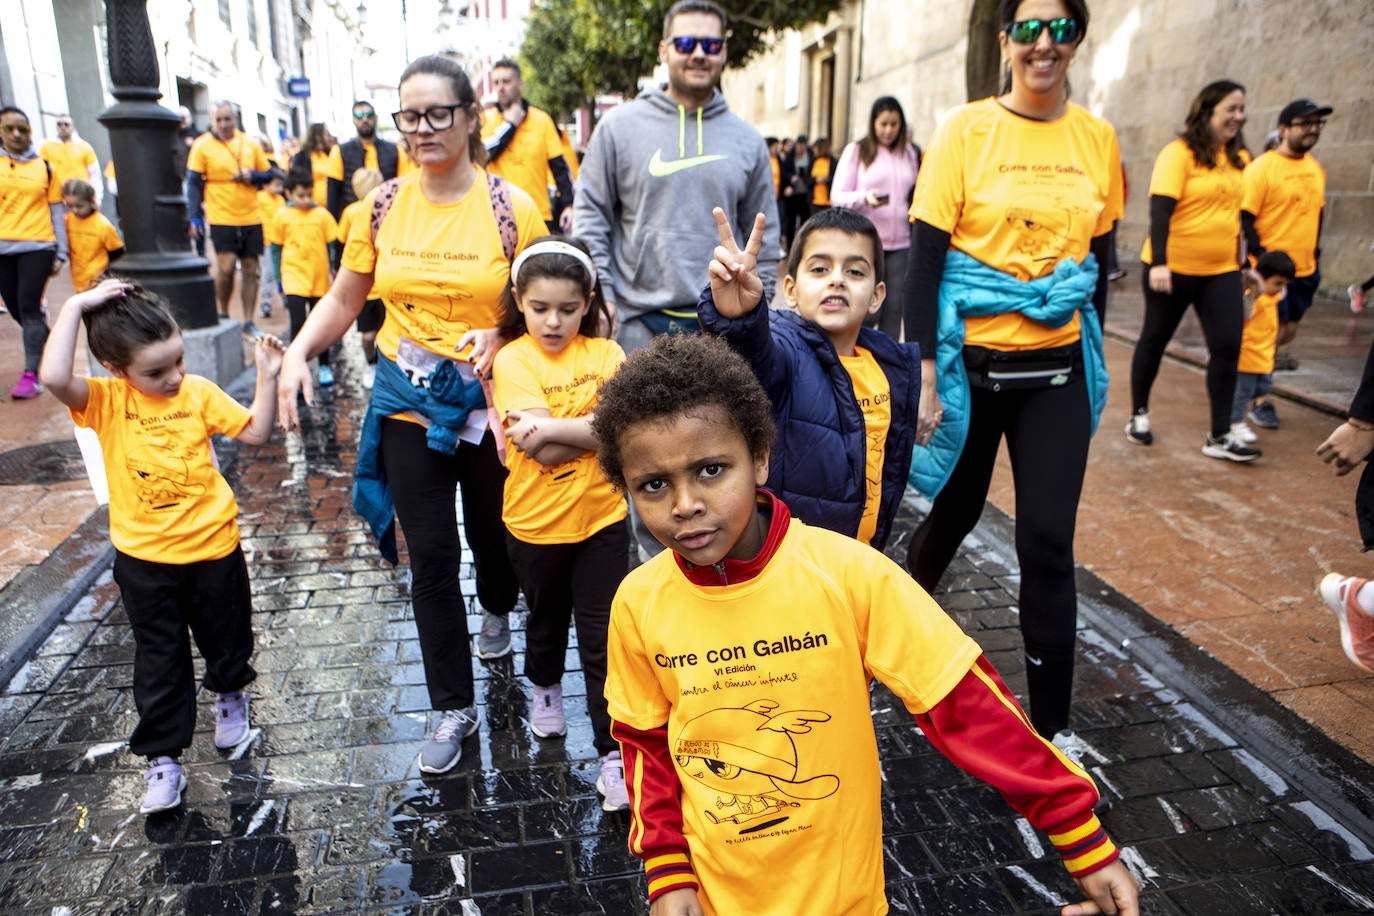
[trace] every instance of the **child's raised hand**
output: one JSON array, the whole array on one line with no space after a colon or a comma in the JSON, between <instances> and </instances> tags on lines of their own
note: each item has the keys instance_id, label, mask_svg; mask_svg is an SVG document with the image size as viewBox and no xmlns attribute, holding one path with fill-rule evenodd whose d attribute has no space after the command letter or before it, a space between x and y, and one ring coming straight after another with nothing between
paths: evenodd
<instances>
[{"instance_id":1,"label":"child's raised hand","mask_svg":"<svg viewBox=\"0 0 1374 916\"><path fill-rule=\"evenodd\" d=\"M94 287L73 296L67 301L66 307L76 307L82 314L100 309L112 300L124 297L132 288L132 284L124 280L112 278L103 281Z\"/></svg>"},{"instance_id":2,"label":"child's raised hand","mask_svg":"<svg viewBox=\"0 0 1374 916\"><path fill-rule=\"evenodd\" d=\"M756 214L752 230L743 251L739 249L724 210L718 207L713 209L721 244L715 248L708 269L713 300L717 311L723 318L738 318L757 307L763 297L763 286L757 270L757 259L761 250L766 219L763 213Z\"/></svg>"},{"instance_id":3,"label":"child's raised hand","mask_svg":"<svg viewBox=\"0 0 1374 916\"><path fill-rule=\"evenodd\" d=\"M271 335L263 335L256 339L254 349L255 362L260 374L264 373L273 377L277 376L280 371L286 346L279 338Z\"/></svg>"}]
</instances>

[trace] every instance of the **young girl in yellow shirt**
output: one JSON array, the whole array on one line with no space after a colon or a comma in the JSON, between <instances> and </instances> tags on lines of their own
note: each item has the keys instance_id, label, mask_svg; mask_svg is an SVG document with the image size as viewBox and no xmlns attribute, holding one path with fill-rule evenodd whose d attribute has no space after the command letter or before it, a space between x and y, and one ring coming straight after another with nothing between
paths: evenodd
<instances>
[{"instance_id":1,"label":"young girl in yellow shirt","mask_svg":"<svg viewBox=\"0 0 1374 916\"><path fill-rule=\"evenodd\" d=\"M532 732L541 739L566 735L562 687L570 621L575 621L593 742L602 759L598 783L605 811L627 807L620 748L611 733L604 692L607 638L612 597L629 567L625 501L597 468L597 442L589 427L600 387L625 360L617 342L598 335L609 323L594 266L585 247L576 241L548 238L534 243L515 259L505 295L501 335L511 341L497 353L493 366L495 404L509 442L503 508L509 554L530 608L526 631L525 675L533 684Z\"/></svg>"}]
</instances>

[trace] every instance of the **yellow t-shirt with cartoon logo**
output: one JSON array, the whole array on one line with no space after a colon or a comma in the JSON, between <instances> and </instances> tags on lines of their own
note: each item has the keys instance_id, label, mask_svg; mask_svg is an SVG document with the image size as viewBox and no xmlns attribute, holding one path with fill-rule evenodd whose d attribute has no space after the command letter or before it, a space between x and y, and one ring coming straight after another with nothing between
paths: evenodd
<instances>
[{"instance_id":1,"label":"yellow t-shirt with cartoon logo","mask_svg":"<svg viewBox=\"0 0 1374 916\"><path fill-rule=\"evenodd\" d=\"M609 525L626 518L625 496L616 492L600 470L594 450L569 460L545 467L519 449L508 445L505 458L509 474L505 482L502 518L509 533L523 542L536 544L579 543ZM527 334L502 348L496 355L493 370L495 406L500 417L512 410L547 409L554 418L580 418L593 413L600 387L624 361L624 352L614 340L576 336L561 353L548 354Z\"/></svg>"},{"instance_id":2,"label":"yellow t-shirt with cartoon logo","mask_svg":"<svg viewBox=\"0 0 1374 916\"><path fill-rule=\"evenodd\" d=\"M1089 254L1091 240L1109 231L1124 209L1119 146L1112 125L1070 102L1065 115L1053 121L1036 121L1013 113L991 98L962 106L942 124L925 157L909 216L951 234L951 247L1022 280L1037 279L1051 273L1058 262L1066 257L1081 260ZM1004 350L1038 349L1065 345L1079 340L1078 316L1056 329L1014 312L966 319L965 343Z\"/></svg>"},{"instance_id":3,"label":"yellow t-shirt with cartoon logo","mask_svg":"<svg viewBox=\"0 0 1374 916\"><path fill-rule=\"evenodd\" d=\"M1177 202L1169 223L1166 257L1166 263L1171 272L1191 276L1214 276L1237 270L1243 183L1242 171L1229 163L1224 148L1218 150L1215 168L1202 168L1182 139L1177 139L1165 146L1156 159L1148 193L1172 198ZM1142 251L1142 262L1154 264L1151 241L1147 234Z\"/></svg>"},{"instance_id":4,"label":"yellow t-shirt with cartoon logo","mask_svg":"<svg viewBox=\"0 0 1374 916\"><path fill-rule=\"evenodd\" d=\"M774 556L757 576L738 584L704 587L689 582L667 550L628 574L614 598L609 634L606 696L612 720L643 731L664 727L681 789L683 828L706 914L872 914L885 911L880 767L869 703L869 678L876 677L894 691L913 714L928 711L960 683L981 650L905 572L872 548L837 533L792 520Z\"/></svg>"},{"instance_id":5,"label":"yellow t-shirt with cartoon logo","mask_svg":"<svg viewBox=\"0 0 1374 916\"><path fill-rule=\"evenodd\" d=\"M529 194L538 208L542 219L546 221L553 219L547 188L548 161L563 155L562 141L550 116L542 110L531 106L502 154L487 164L487 169L493 174L505 178ZM504 121L503 114L493 109L488 109L483 114L482 135L484 140L492 136Z\"/></svg>"},{"instance_id":6,"label":"yellow t-shirt with cartoon logo","mask_svg":"<svg viewBox=\"0 0 1374 916\"><path fill-rule=\"evenodd\" d=\"M193 143L188 155L187 168L202 175L204 180L204 210L207 223L211 225L236 226L258 225L261 221L256 188L252 183L234 181L233 177L242 170L265 171L270 167L265 154L257 142L236 130L228 142L210 132L200 135Z\"/></svg>"},{"instance_id":7,"label":"yellow t-shirt with cartoon logo","mask_svg":"<svg viewBox=\"0 0 1374 916\"><path fill-rule=\"evenodd\" d=\"M62 203L61 180L41 156L22 161L0 155L0 164L8 163L8 167L0 166L0 240L9 241L56 242L49 204Z\"/></svg>"},{"instance_id":8,"label":"yellow t-shirt with cartoon logo","mask_svg":"<svg viewBox=\"0 0 1374 916\"><path fill-rule=\"evenodd\" d=\"M864 417L866 441L866 493L864 509L856 536L864 544L870 543L875 531L881 500L881 487L886 438L891 424L891 395L888 380L871 352L857 346L853 357L840 356L841 364L850 377L858 404Z\"/></svg>"},{"instance_id":9,"label":"yellow t-shirt with cartoon logo","mask_svg":"<svg viewBox=\"0 0 1374 916\"><path fill-rule=\"evenodd\" d=\"M1294 261L1296 277L1310 277L1316 270L1316 250L1326 187L1326 173L1320 163L1310 154L1294 159L1272 150L1262 154L1247 166L1243 175L1243 198L1241 208L1255 216L1255 229L1265 250L1284 251Z\"/></svg>"},{"instance_id":10,"label":"yellow t-shirt with cartoon logo","mask_svg":"<svg viewBox=\"0 0 1374 916\"><path fill-rule=\"evenodd\" d=\"M78 292L88 289L99 276L109 267L108 253L123 248L123 243L111 222L100 211L94 211L83 219L68 211L64 217L68 241L71 273L74 290Z\"/></svg>"},{"instance_id":11,"label":"yellow t-shirt with cartoon logo","mask_svg":"<svg viewBox=\"0 0 1374 916\"><path fill-rule=\"evenodd\" d=\"M373 243L370 231L370 215L377 190L364 198L367 231L355 231L348 236L341 266L358 273L373 275L372 296L383 299L387 318L377 338L378 351L395 361L401 337L448 358L465 357L468 350L458 351L458 340L470 329L496 328L501 318L500 296L509 275L509 263L504 254L485 175L474 166L475 182L463 199L451 204L433 204L425 198L418 177L403 180ZM517 253L535 239L548 234L534 202L518 188L508 185L517 231Z\"/></svg>"},{"instance_id":12,"label":"yellow t-shirt with cartoon logo","mask_svg":"<svg viewBox=\"0 0 1374 916\"><path fill-rule=\"evenodd\" d=\"M159 563L181 565L224 557L238 546L237 505L231 489L214 464L211 440L213 433L237 437L251 420L251 412L202 376L186 375L176 397L162 398L142 394L120 378L88 378L90 394L85 410L70 410L76 424L96 431L103 451L110 496L109 531L115 547L129 556Z\"/></svg>"},{"instance_id":13,"label":"yellow t-shirt with cartoon logo","mask_svg":"<svg viewBox=\"0 0 1374 916\"><path fill-rule=\"evenodd\" d=\"M1277 306L1281 294L1261 294L1255 299L1252 316L1245 320L1240 354L1237 368L1240 373L1265 374L1273 371L1279 324Z\"/></svg>"},{"instance_id":14,"label":"yellow t-shirt with cartoon logo","mask_svg":"<svg viewBox=\"0 0 1374 916\"><path fill-rule=\"evenodd\" d=\"M283 206L266 226L265 242L281 246L281 282L283 294L311 298L321 297L328 291L331 282L328 244L341 238L339 226L324 207L318 206L307 209Z\"/></svg>"}]
</instances>

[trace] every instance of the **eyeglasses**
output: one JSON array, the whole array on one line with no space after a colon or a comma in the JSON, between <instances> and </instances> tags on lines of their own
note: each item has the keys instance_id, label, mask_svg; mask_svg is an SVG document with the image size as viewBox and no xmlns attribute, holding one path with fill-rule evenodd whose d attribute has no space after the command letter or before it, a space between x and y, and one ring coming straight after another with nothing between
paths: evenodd
<instances>
[{"instance_id":1,"label":"eyeglasses","mask_svg":"<svg viewBox=\"0 0 1374 916\"><path fill-rule=\"evenodd\" d=\"M26 124L9 124L0 126L0 131L7 133L16 133L22 135L27 135L31 134L31 127Z\"/></svg>"},{"instance_id":2,"label":"eyeglasses","mask_svg":"<svg viewBox=\"0 0 1374 916\"><path fill-rule=\"evenodd\" d=\"M1081 25L1077 19L1065 17L1050 20L1032 19L1014 21L1004 28L1010 42L1027 46L1036 43L1044 30L1048 29L1051 41L1056 44L1071 44L1077 42L1081 35Z\"/></svg>"},{"instance_id":3,"label":"eyeglasses","mask_svg":"<svg viewBox=\"0 0 1374 916\"><path fill-rule=\"evenodd\" d=\"M422 112L410 109L404 109L392 113L393 122L400 132L409 134L418 132L422 118L435 131L446 130L453 125L455 111L467 106L464 102L458 104L433 106Z\"/></svg>"},{"instance_id":4,"label":"eyeglasses","mask_svg":"<svg viewBox=\"0 0 1374 916\"><path fill-rule=\"evenodd\" d=\"M1316 120L1293 120L1288 126L1292 128L1301 129L1322 129L1328 122L1324 119L1318 119Z\"/></svg>"},{"instance_id":5,"label":"eyeglasses","mask_svg":"<svg viewBox=\"0 0 1374 916\"><path fill-rule=\"evenodd\" d=\"M352 114L353 118L358 120L363 119L376 119L376 112L372 110L354 110Z\"/></svg>"},{"instance_id":6,"label":"eyeglasses","mask_svg":"<svg viewBox=\"0 0 1374 916\"><path fill-rule=\"evenodd\" d=\"M677 52L684 55L691 55L699 44L705 55L712 56L719 54L723 49L725 42L725 38L715 37L676 36L667 40Z\"/></svg>"},{"instance_id":7,"label":"eyeglasses","mask_svg":"<svg viewBox=\"0 0 1374 916\"><path fill-rule=\"evenodd\" d=\"M68 121L57 121L55 126L62 127L68 127L72 126L72 122Z\"/></svg>"}]
</instances>

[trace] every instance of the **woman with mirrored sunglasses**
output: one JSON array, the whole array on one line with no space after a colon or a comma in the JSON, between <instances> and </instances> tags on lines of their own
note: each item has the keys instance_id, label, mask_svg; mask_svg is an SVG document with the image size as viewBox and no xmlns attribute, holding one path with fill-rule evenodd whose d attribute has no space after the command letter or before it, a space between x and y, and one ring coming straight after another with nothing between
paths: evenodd
<instances>
[{"instance_id":1,"label":"woman with mirrored sunglasses","mask_svg":"<svg viewBox=\"0 0 1374 916\"><path fill-rule=\"evenodd\" d=\"M32 129L24 111L8 106L0 108L0 296L13 319L21 325L25 366L9 394L16 399L36 398L42 391L37 372L48 331L41 305L48 277L57 274L68 257L60 176L37 154L32 143Z\"/></svg>"},{"instance_id":2,"label":"woman with mirrored sunglasses","mask_svg":"<svg viewBox=\"0 0 1374 916\"><path fill-rule=\"evenodd\" d=\"M1021 579L1019 620L1024 642L1031 725L1043 739L1069 744L1077 610L1073 547L1076 517L1090 443L1107 393L1100 324L1108 287L1105 275L1110 228L1122 212L1123 192L1118 141L1111 125L1069 101L1068 68L1086 32L1089 12L1083 0L1002 0L999 38L1005 74L1001 95L964 105L941 125L924 158L912 207L913 233L906 292L923 355L922 393L911 481L934 501L908 547L908 569L923 587L933 591L983 510L1000 444L1007 441L1015 488L1015 541ZM1123 867L1109 881L1130 881Z\"/></svg>"},{"instance_id":3,"label":"woman with mirrored sunglasses","mask_svg":"<svg viewBox=\"0 0 1374 916\"><path fill-rule=\"evenodd\" d=\"M476 610L484 613L475 653L493 659L511 652L508 618L520 588L507 553L501 505L506 471L496 446L502 430L488 425L485 396L472 375L489 376L491 361L500 345L501 294L511 270L505 245L512 233L515 253L548 232L534 201L516 187L487 176L476 95L461 65L434 55L410 63L399 80L400 109L392 116L420 170L383 184L362 200L364 218L349 222L341 267L329 292L321 298L284 357L278 396L284 428L297 425L297 394L314 403L308 362L348 331L369 297L382 298L386 317L376 339L377 370L359 447L353 503L370 523L384 557L396 562L396 521L404 533L412 572L411 598L432 709L436 712L433 730L420 749L419 768L426 773L446 772L459 762L463 740L478 729L466 603L458 581L462 554L455 497L461 496L463 530L476 572Z\"/></svg>"},{"instance_id":4,"label":"woman with mirrored sunglasses","mask_svg":"<svg viewBox=\"0 0 1374 916\"><path fill-rule=\"evenodd\" d=\"M1262 453L1231 432L1231 416L1244 323L1243 239L1241 221L1244 170L1250 158L1241 129L1245 119L1245 90L1239 83L1221 79L1204 87L1191 104L1183 132L1156 157L1150 184L1149 232L1142 251L1145 315L1131 364L1132 415L1124 431L1129 442L1148 447L1154 439L1148 406L1150 393L1165 350L1184 313L1192 305L1200 322L1208 351L1206 384L1210 406L1210 428L1201 450L1208 457L1244 463L1258 459Z\"/></svg>"}]
</instances>

